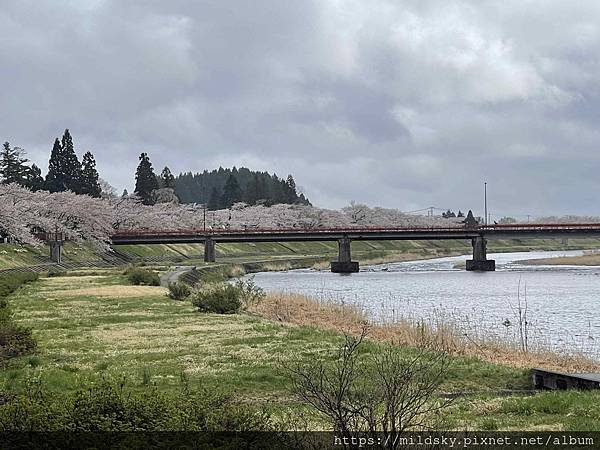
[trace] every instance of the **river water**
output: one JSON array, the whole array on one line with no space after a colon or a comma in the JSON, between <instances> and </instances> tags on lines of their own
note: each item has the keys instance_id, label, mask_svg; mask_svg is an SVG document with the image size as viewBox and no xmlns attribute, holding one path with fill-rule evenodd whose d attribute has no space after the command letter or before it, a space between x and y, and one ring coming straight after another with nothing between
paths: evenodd
<instances>
[{"instance_id":1,"label":"river water","mask_svg":"<svg viewBox=\"0 0 600 450\"><path fill-rule=\"evenodd\" d=\"M547 348L565 353L583 353L600 360L600 308L600 267L529 265L518 260L581 255L583 251L554 251L488 254L488 258L496 260L496 272L476 273L456 267L471 256L461 256L367 266L363 266L360 273L348 275L333 274L327 271L305 270L260 273L255 275L255 283L271 293L277 291L306 294L324 301L353 305L361 309L372 319L379 322L394 321L402 318L429 323L449 322L473 338L499 339L518 342L519 330L518 302L520 297L523 313L526 305L530 348Z\"/></svg>"}]
</instances>

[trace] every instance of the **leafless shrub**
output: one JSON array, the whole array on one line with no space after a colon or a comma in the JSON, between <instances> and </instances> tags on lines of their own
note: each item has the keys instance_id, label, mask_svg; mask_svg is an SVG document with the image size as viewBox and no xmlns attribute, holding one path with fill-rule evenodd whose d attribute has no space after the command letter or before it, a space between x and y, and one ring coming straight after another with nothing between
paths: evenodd
<instances>
[{"instance_id":1,"label":"leafless shrub","mask_svg":"<svg viewBox=\"0 0 600 450\"><path fill-rule=\"evenodd\" d=\"M451 403L451 399L438 398L436 394L447 373L450 359L446 353L423 348L402 348L390 345L373 344L376 351L360 353L369 328L365 325L358 337L346 336L344 342L338 349L335 361L331 363L317 360L307 363L297 363L285 367L292 379L294 392L301 401L313 407L327 419L334 431L350 442L353 433L362 433L374 438L376 443L380 437L383 448L395 449L398 445L393 438L399 433L410 430L436 430L441 411Z\"/></svg>"}]
</instances>

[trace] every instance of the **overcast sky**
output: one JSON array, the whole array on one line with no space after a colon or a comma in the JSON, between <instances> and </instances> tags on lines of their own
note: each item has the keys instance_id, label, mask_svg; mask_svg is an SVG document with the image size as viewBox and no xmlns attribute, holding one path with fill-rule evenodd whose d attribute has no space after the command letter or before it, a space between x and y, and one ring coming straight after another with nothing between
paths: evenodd
<instances>
[{"instance_id":1,"label":"overcast sky","mask_svg":"<svg viewBox=\"0 0 600 450\"><path fill-rule=\"evenodd\" d=\"M167 164L173 172L241 166L293 176L316 206L341 207L352 201L409 210L430 206L482 210L484 179L488 182L490 212L498 214L600 214L600 1L505 0L501 1L401 0L230 1L170 0L0 0L0 139L25 148L30 158L46 171L53 140L69 127L79 155L90 149L95 154L101 176L119 189L131 189L139 152L148 152L157 171Z\"/></svg>"}]
</instances>

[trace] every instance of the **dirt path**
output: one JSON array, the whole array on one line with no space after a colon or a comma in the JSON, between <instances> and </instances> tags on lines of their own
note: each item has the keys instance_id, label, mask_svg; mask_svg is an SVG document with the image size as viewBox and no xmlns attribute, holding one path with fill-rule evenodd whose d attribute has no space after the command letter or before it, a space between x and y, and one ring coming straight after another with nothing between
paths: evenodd
<instances>
[{"instance_id":1,"label":"dirt path","mask_svg":"<svg viewBox=\"0 0 600 450\"><path fill-rule=\"evenodd\" d=\"M172 268L172 269L160 276L160 282L161 286L169 287L167 286L173 282L177 282L181 276L189 272L196 270L196 266L176 266Z\"/></svg>"}]
</instances>

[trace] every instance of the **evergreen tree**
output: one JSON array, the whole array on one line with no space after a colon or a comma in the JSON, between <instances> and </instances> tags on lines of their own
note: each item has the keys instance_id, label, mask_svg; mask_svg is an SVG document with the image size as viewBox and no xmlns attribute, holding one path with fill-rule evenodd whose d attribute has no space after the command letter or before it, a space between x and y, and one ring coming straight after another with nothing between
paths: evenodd
<instances>
[{"instance_id":1,"label":"evergreen tree","mask_svg":"<svg viewBox=\"0 0 600 450\"><path fill-rule=\"evenodd\" d=\"M161 173L160 180L161 187L166 188L175 188L175 178L168 167L166 166L165 166Z\"/></svg>"},{"instance_id":2,"label":"evergreen tree","mask_svg":"<svg viewBox=\"0 0 600 450\"><path fill-rule=\"evenodd\" d=\"M296 189L296 184L294 179L292 175L290 174L289 174L285 182L287 189L286 188L287 199L286 203L288 203L292 204L296 202L298 198L298 195Z\"/></svg>"},{"instance_id":3,"label":"evergreen tree","mask_svg":"<svg viewBox=\"0 0 600 450\"><path fill-rule=\"evenodd\" d=\"M121 198L125 198L129 196L128 190L126 189L124 189L122 193Z\"/></svg>"},{"instance_id":4,"label":"evergreen tree","mask_svg":"<svg viewBox=\"0 0 600 450\"><path fill-rule=\"evenodd\" d=\"M213 187L211 193L210 198L207 205L207 209L211 211L214 211L220 209L220 199L221 197L216 187Z\"/></svg>"},{"instance_id":5,"label":"evergreen tree","mask_svg":"<svg viewBox=\"0 0 600 450\"><path fill-rule=\"evenodd\" d=\"M73 141L68 129L66 129L63 135L61 144L63 161L63 169L65 176L65 183L66 189L76 193L82 193L82 167L78 159L74 149Z\"/></svg>"},{"instance_id":6,"label":"evergreen tree","mask_svg":"<svg viewBox=\"0 0 600 450\"><path fill-rule=\"evenodd\" d=\"M226 181L221 199L221 203L222 207L227 208L231 207L233 204L242 200L242 193L236 177L232 172Z\"/></svg>"},{"instance_id":7,"label":"evergreen tree","mask_svg":"<svg viewBox=\"0 0 600 450\"><path fill-rule=\"evenodd\" d=\"M312 205L304 195L304 194L301 193L299 196L299 203L303 205L312 206Z\"/></svg>"},{"instance_id":8,"label":"evergreen tree","mask_svg":"<svg viewBox=\"0 0 600 450\"><path fill-rule=\"evenodd\" d=\"M62 142L56 139L51 153L48 172L46 178L46 188L51 192L60 192L70 190L76 193L81 193L82 188L81 183L81 165L74 151L73 140L67 128L62 138Z\"/></svg>"},{"instance_id":9,"label":"evergreen tree","mask_svg":"<svg viewBox=\"0 0 600 450\"><path fill-rule=\"evenodd\" d=\"M43 190L45 187L45 183L41 173L41 169L36 165L32 164L30 168L28 168L26 185L30 190L34 191Z\"/></svg>"},{"instance_id":10,"label":"evergreen tree","mask_svg":"<svg viewBox=\"0 0 600 450\"><path fill-rule=\"evenodd\" d=\"M135 177L136 179L135 193L142 199L143 204L148 205L154 204L153 191L159 188L159 186L149 158L146 153L141 153L139 158L140 162L137 168Z\"/></svg>"},{"instance_id":11,"label":"evergreen tree","mask_svg":"<svg viewBox=\"0 0 600 450\"><path fill-rule=\"evenodd\" d=\"M175 192L182 203L198 203L207 204L210 200L214 188L221 194L230 175L235 177L242 193L242 200L250 204L263 204L268 205L276 203L290 203L309 204L305 197L298 195L293 178L288 186L288 180L283 180L264 172L255 172L243 167L239 168L225 169L221 167L216 170L199 173L185 172L175 177ZM220 204L221 198L220 194L216 203Z\"/></svg>"},{"instance_id":12,"label":"evergreen tree","mask_svg":"<svg viewBox=\"0 0 600 450\"><path fill-rule=\"evenodd\" d=\"M100 198L102 191L99 182L99 176L96 167L96 163L93 154L90 152L86 152L83 157L82 161L81 178L81 188L80 192L96 198Z\"/></svg>"},{"instance_id":13,"label":"evergreen tree","mask_svg":"<svg viewBox=\"0 0 600 450\"><path fill-rule=\"evenodd\" d=\"M462 222L466 224L466 226L474 226L478 225L478 220L476 219L475 218L471 210L469 210L465 219L465 220Z\"/></svg>"},{"instance_id":14,"label":"evergreen tree","mask_svg":"<svg viewBox=\"0 0 600 450\"><path fill-rule=\"evenodd\" d=\"M255 173L252 177L250 181L248 182L247 187L244 193L244 200L247 204L252 205L256 204L256 203L260 198L259 193L260 185L259 176Z\"/></svg>"},{"instance_id":15,"label":"evergreen tree","mask_svg":"<svg viewBox=\"0 0 600 450\"><path fill-rule=\"evenodd\" d=\"M18 147L11 148L9 142L5 142L0 153L0 174L3 184L16 183L22 186L25 186L27 182L27 174L29 170L25 163L28 161L24 156L24 151Z\"/></svg>"},{"instance_id":16,"label":"evergreen tree","mask_svg":"<svg viewBox=\"0 0 600 450\"><path fill-rule=\"evenodd\" d=\"M62 147L58 138L56 138L54 143L49 162L48 172L46 176L46 189L51 192L60 192L66 190L65 176L63 166Z\"/></svg>"},{"instance_id":17,"label":"evergreen tree","mask_svg":"<svg viewBox=\"0 0 600 450\"><path fill-rule=\"evenodd\" d=\"M271 178L270 189L270 195L268 199L270 205L277 204L288 203L288 192L287 185L284 180L280 179L276 174L273 174Z\"/></svg>"}]
</instances>

